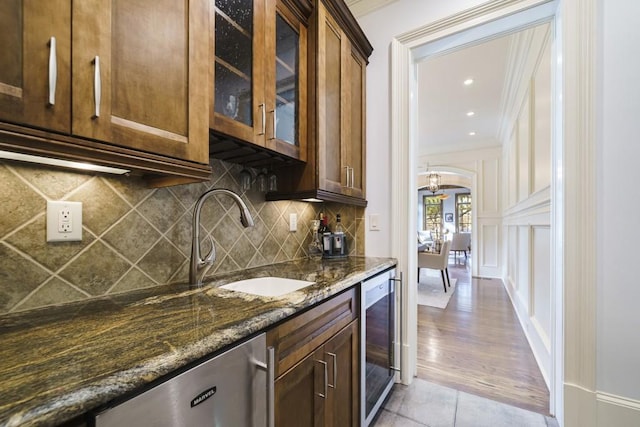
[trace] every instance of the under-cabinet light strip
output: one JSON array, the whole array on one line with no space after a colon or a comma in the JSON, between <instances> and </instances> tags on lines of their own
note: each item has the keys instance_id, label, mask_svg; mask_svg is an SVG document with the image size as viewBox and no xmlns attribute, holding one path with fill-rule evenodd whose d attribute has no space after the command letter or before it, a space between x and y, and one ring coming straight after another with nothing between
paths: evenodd
<instances>
[{"instance_id":1,"label":"under-cabinet light strip","mask_svg":"<svg viewBox=\"0 0 640 427\"><path fill-rule=\"evenodd\" d=\"M20 161L57 166L83 170L87 170L115 174L125 174L131 172L128 170L119 168L96 165L88 163L79 162L57 159L33 155L9 152L0 150L0 158L4 159Z\"/></svg>"}]
</instances>

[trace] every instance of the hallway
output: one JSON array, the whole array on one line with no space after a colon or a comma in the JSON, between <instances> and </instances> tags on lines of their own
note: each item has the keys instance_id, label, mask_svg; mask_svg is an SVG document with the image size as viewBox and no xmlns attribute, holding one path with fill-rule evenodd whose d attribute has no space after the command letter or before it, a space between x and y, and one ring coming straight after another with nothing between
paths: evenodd
<instances>
[{"instance_id":1,"label":"hallway","mask_svg":"<svg viewBox=\"0 0 640 427\"><path fill-rule=\"evenodd\" d=\"M452 255L449 260L450 277L458 279L455 292L445 310L418 305L418 378L455 389L546 415L549 415L549 392L507 294L500 280L471 278L470 260L465 265L464 258L458 257L457 262Z\"/></svg>"},{"instance_id":2,"label":"hallway","mask_svg":"<svg viewBox=\"0 0 640 427\"><path fill-rule=\"evenodd\" d=\"M378 417L369 427L526 427L558 427L558 421L554 418L446 387L416 378L410 386L396 384Z\"/></svg>"},{"instance_id":3,"label":"hallway","mask_svg":"<svg viewBox=\"0 0 640 427\"><path fill-rule=\"evenodd\" d=\"M504 287L499 280L471 278L470 258L466 264L463 256L455 259L452 255L449 259L449 275L457 280L455 292L445 310L418 305L418 376L410 386L396 384L373 426L382 427L440 426L445 427L492 427L505 426L537 427L558 426L557 421L549 415L549 393Z\"/></svg>"}]
</instances>

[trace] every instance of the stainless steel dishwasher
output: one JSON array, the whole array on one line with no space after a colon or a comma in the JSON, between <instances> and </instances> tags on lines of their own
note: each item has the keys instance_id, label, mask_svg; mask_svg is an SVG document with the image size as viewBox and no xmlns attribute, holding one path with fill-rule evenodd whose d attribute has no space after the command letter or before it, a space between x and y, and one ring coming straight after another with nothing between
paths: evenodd
<instances>
[{"instance_id":1,"label":"stainless steel dishwasher","mask_svg":"<svg viewBox=\"0 0 640 427\"><path fill-rule=\"evenodd\" d=\"M273 349L266 350L266 335L262 334L225 352L118 405L95 414L95 427L120 427L125 426L152 427L207 427L211 426L258 427L273 426Z\"/></svg>"}]
</instances>

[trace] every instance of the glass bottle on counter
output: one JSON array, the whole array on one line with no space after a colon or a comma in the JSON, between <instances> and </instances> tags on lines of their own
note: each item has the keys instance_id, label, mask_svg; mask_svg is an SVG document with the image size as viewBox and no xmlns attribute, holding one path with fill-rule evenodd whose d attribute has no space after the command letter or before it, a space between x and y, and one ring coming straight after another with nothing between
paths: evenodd
<instances>
[{"instance_id":1,"label":"glass bottle on counter","mask_svg":"<svg viewBox=\"0 0 640 427\"><path fill-rule=\"evenodd\" d=\"M328 226L328 221L326 216L322 211L319 215L320 221L320 227L318 231L319 234L322 235L325 233L330 233L330 230Z\"/></svg>"},{"instance_id":2,"label":"glass bottle on counter","mask_svg":"<svg viewBox=\"0 0 640 427\"><path fill-rule=\"evenodd\" d=\"M342 251L344 232L344 228L341 222L341 215L337 213L336 218L336 223L334 235L334 249Z\"/></svg>"},{"instance_id":3,"label":"glass bottle on counter","mask_svg":"<svg viewBox=\"0 0 640 427\"><path fill-rule=\"evenodd\" d=\"M322 256L323 250L322 244L320 240L320 236L319 232L321 220L312 220L311 223L312 238L312 242L309 244L308 251L310 258L314 259L318 258Z\"/></svg>"}]
</instances>

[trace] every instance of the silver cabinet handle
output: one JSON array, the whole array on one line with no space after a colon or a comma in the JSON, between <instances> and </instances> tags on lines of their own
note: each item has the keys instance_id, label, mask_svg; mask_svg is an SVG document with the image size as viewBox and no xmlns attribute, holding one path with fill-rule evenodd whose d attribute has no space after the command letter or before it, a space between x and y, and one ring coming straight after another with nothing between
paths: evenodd
<instances>
[{"instance_id":1,"label":"silver cabinet handle","mask_svg":"<svg viewBox=\"0 0 640 427\"><path fill-rule=\"evenodd\" d=\"M267 359L266 363L254 360L255 365L266 371L267 377L267 388L266 392L267 408L267 427L275 427L275 350L273 346L269 346L267 349Z\"/></svg>"},{"instance_id":2,"label":"silver cabinet handle","mask_svg":"<svg viewBox=\"0 0 640 427\"><path fill-rule=\"evenodd\" d=\"M265 135L266 131L266 107L264 103L259 104L259 106L261 110L262 122L262 129L259 135Z\"/></svg>"},{"instance_id":3,"label":"silver cabinet handle","mask_svg":"<svg viewBox=\"0 0 640 427\"><path fill-rule=\"evenodd\" d=\"M98 118L100 115L101 91L100 63L99 56L96 56L92 62L94 66L94 91L95 113L93 118Z\"/></svg>"},{"instance_id":4,"label":"silver cabinet handle","mask_svg":"<svg viewBox=\"0 0 640 427\"><path fill-rule=\"evenodd\" d=\"M273 346L269 346L267 349L267 423L267 427L275 427L275 350Z\"/></svg>"},{"instance_id":5,"label":"silver cabinet handle","mask_svg":"<svg viewBox=\"0 0 640 427\"><path fill-rule=\"evenodd\" d=\"M268 138L271 140L276 139L276 126L277 118L276 114L277 114L275 109L271 111L272 115L272 119L273 133L271 138Z\"/></svg>"},{"instance_id":6,"label":"silver cabinet handle","mask_svg":"<svg viewBox=\"0 0 640 427\"><path fill-rule=\"evenodd\" d=\"M336 389L337 377L337 357L335 353L327 352L326 354L332 357L333 359L333 384L328 384L328 387Z\"/></svg>"},{"instance_id":7,"label":"silver cabinet handle","mask_svg":"<svg viewBox=\"0 0 640 427\"><path fill-rule=\"evenodd\" d=\"M326 400L328 388L328 377L327 366L328 366L326 362L322 360L315 360L315 362L322 364L324 369L324 394L322 393L317 393L318 396Z\"/></svg>"},{"instance_id":8,"label":"silver cabinet handle","mask_svg":"<svg viewBox=\"0 0 640 427\"><path fill-rule=\"evenodd\" d=\"M49 88L48 105L52 106L55 105L55 98L57 79L57 63L56 42L56 38L52 36L49 41L48 45L50 49L49 56Z\"/></svg>"},{"instance_id":9,"label":"silver cabinet handle","mask_svg":"<svg viewBox=\"0 0 640 427\"><path fill-rule=\"evenodd\" d=\"M390 366L390 369L394 371L401 372L401 368L400 366L402 355L402 340L403 330L402 325L403 303L402 305L403 297L403 288L402 290L403 276L401 271L398 277L400 278L396 277L389 279L393 282L399 282L399 301L400 305L399 316L399 353L398 361L396 361L395 352L394 350L393 364L396 366ZM395 349L395 346L392 347Z\"/></svg>"}]
</instances>

